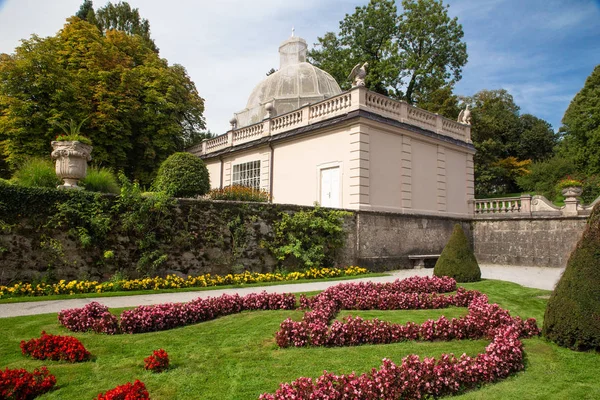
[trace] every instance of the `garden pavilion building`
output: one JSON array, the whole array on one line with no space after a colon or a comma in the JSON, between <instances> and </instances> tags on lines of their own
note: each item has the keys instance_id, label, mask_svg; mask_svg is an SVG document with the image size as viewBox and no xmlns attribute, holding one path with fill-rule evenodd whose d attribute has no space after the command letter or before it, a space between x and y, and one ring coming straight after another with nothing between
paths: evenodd
<instances>
[{"instance_id":1,"label":"garden pavilion building","mask_svg":"<svg viewBox=\"0 0 600 400\"><path fill-rule=\"evenodd\" d=\"M280 68L257 85L250 95L246 107L235 114L228 132L187 149L204 160L209 170L211 188L222 188L232 185L244 185L270 192L274 203L312 205L317 202L326 207L403 213L465 217L473 214L474 191L473 158L475 151L470 136L470 127L371 91L362 85L343 92L332 76L306 61L307 44L302 38L292 36L280 45Z\"/></svg>"}]
</instances>

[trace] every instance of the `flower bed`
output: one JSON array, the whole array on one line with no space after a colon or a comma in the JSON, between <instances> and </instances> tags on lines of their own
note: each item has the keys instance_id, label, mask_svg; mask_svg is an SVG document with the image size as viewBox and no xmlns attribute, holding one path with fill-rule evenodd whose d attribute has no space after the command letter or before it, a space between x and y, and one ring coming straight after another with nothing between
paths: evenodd
<instances>
[{"instance_id":1,"label":"flower bed","mask_svg":"<svg viewBox=\"0 0 600 400\"><path fill-rule=\"evenodd\" d=\"M275 273L266 273L266 274L246 272L238 274L230 274L223 276L207 274L194 277L190 276L184 279L176 275L168 275L164 278L160 277L128 280L122 280L114 282L82 281L68 281L62 280L55 284L42 283L35 285L28 283L18 283L12 286L0 286L0 299L5 298L24 296L43 296L65 294L100 293L118 291L154 290L196 287L207 287L227 285L239 285L253 283L263 283L285 281L292 281L304 279L320 279L362 275L368 273L367 269L354 266L343 268L312 268L303 272L293 272L285 274Z\"/></svg>"},{"instance_id":2,"label":"flower bed","mask_svg":"<svg viewBox=\"0 0 600 400\"><path fill-rule=\"evenodd\" d=\"M118 319L108 311L108 307L96 302L92 302L82 308L61 310L58 314L59 323L71 331L76 332L82 332L93 331L97 333L114 334L119 333L120 329Z\"/></svg>"},{"instance_id":3,"label":"flower bed","mask_svg":"<svg viewBox=\"0 0 600 400\"><path fill-rule=\"evenodd\" d=\"M56 378L50 374L46 367L41 367L40 369L36 369L32 372L22 369L9 369L7 368L3 371L0 370L0 399L15 400L25 400L32 399L51 390L56 384Z\"/></svg>"},{"instance_id":4,"label":"flower bed","mask_svg":"<svg viewBox=\"0 0 600 400\"><path fill-rule=\"evenodd\" d=\"M127 400L150 399L149 394L143 382L136 380L132 385L129 381L124 385L118 386L104 393L99 394L96 400Z\"/></svg>"},{"instance_id":5,"label":"flower bed","mask_svg":"<svg viewBox=\"0 0 600 400\"><path fill-rule=\"evenodd\" d=\"M170 303L147 306L141 306L122 312L120 324L115 316L110 313L107 307L95 302L89 304L82 308L63 310L58 315L59 323L72 331L94 331L98 333L114 334L122 332L127 333L139 333L166 330L217 318L217 317L249 310L267 310L294 309L296 305L296 297L292 294L280 294L263 292L250 294L242 297L238 295L224 295L217 297L199 298L187 303Z\"/></svg>"},{"instance_id":6,"label":"flower bed","mask_svg":"<svg viewBox=\"0 0 600 400\"><path fill-rule=\"evenodd\" d=\"M43 330L39 339L34 338L28 341L21 341L20 345L22 354L29 356L36 359L43 360L50 359L48 360L58 361L62 360L70 362L80 362L90 360L90 354L83 345L77 338L70 336L63 336L48 334Z\"/></svg>"},{"instance_id":7,"label":"flower bed","mask_svg":"<svg viewBox=\"0 0 600 400\"><path fill-rule=\"evenodd\" d=\"M144 364L145 362L144 369L159 373L164 371L168 368L169 364L169 357L167 353L163 348L158 350L154 350L152 354L148 357L144 359Z\"/></svg>"},{"instance_id":8,"label":"flower bed","mask_svg":"<svg viewBox=\"0 0 600 400\"><path fill-rule=\"evenodd\" d=\"M315 380L303 377L291 383L285 383L273 394L264 394L260 396L262 400L340 398L359 399L379 399L418 398L450 394L503 378L523 368L523 347L519 337L529 337L540 334L534 318L523 321L518 317L514 318L496 304L489 304L487 296L480 293L459 288L455 295L440 295L456 286L448 278L411 278L410 282L398 281L392 284L342 284L327 289L312 300L301 298L302 305L313 309L305 313L302 321L284 320L275 337L280 347L297 346L341 346L390 343L408 340L445 340L488 337L492 340L483 353L471 358L464 354L459 358L446 354L438 359L426 358L421 361L417 355L406 356L399 366L385 358L380 369L364 374L336 375L326 372ZM449 320L442 316L437 321L429 320L420 325L412 323L401 325L377 320L367 321L360 318L347 317L344 322L336 321L329 325L341 309L416 309L445 307L450 306L468 306L469 314L463 318Z\"/></svg>"}]
</instances>

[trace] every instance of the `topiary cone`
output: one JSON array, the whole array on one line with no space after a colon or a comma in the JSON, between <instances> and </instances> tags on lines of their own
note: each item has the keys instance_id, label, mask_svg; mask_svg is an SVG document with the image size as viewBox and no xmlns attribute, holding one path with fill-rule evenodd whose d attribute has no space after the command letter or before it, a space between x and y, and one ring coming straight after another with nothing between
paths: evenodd
<instances>
[{"instance_id":1,"label":"topiary cone","mask_svg":"<svg viewBox=\"0 0 600 400\"><path fill-rule=\"evenodd\" d=\"M434 275L439 277L446 276L454 278L458 282L473 282L481 280L481 272L477 261L469 245L469 243L460 224L455 224L452 234L436 263L434 269Z\"/></svg>"},{"instance_id":2,"label":"topiary cone","mask_svg":"<svg viewBox=\"0 0 600 400\"><path fill-rule=\"evenodd\" d=\"M545 337L561 346L577 350L587 350L594 349L600 352L600 204L596 204L593 210L584 233L571 254L564 272L549 300L546 308L542 333Z\"/></svg>"}]
</instances>

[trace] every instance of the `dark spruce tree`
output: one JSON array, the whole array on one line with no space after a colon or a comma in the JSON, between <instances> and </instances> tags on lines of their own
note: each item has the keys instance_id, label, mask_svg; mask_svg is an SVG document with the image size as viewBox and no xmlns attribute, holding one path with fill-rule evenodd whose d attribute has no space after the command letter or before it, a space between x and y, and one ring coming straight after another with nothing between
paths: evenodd
<instances>
[{"instance_id":1,"label":"dark spruce tree","mask_svg":"<svg viewBox=\"0 0 600 400\"><path fill-rule=\"evenodd\" d=\"M458 282L473 282L481 280L481 272L477 261L471 249L467 238L460 224L455 224L453 231L449 240L436 263L434 269L434 275L439 277L446 276L453 278Z\"/></svg>"},{"instance_id":2,"label":"dark spruce tree","mask_svg":"<svg viewBox=\"0 0 600 400\"><path fill-rule=\"evenodd\" d=\"M543 336L561 346L577 350L593 350L600 351L600 204L596 204L588 221L587 227L573 252L570 256L565 270L549 300L544 317Z\"/></svg>"}]
</instances>

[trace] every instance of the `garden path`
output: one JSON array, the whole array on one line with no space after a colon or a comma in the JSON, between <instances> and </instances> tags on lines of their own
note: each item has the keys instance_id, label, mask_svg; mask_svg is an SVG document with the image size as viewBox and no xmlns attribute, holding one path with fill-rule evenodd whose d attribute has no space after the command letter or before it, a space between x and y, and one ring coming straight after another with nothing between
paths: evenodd
<instances>
[{"instance_id":1,"label":"garden path","mask_svg":"<svg viewBox=\"0 0 600 400\"><path fill-rule=\"evenodd\" d=\"M199 297L215 297L226 293L244 295L255 292L282 293L294 293L324 290L331 286L344 282L360 282L364 281L383 282L388 282L416 275L421 276L430 276L434 273L432 268L404 270L391 271L389 275L380 277L358 278L353 280L312 282L259 287L248 287L208 290L208 291L150 294L128 296L54 300L18 303L0 304L0 318L51 313L56 313L64 309L82 307L91 302L96 301L111 308L129 307L174 302L187 302ZM482 278L508 281L517 283L528 287L552 290L565 268L555 268L511 266L480 264Z\"/></svg>"}]
</instances>

